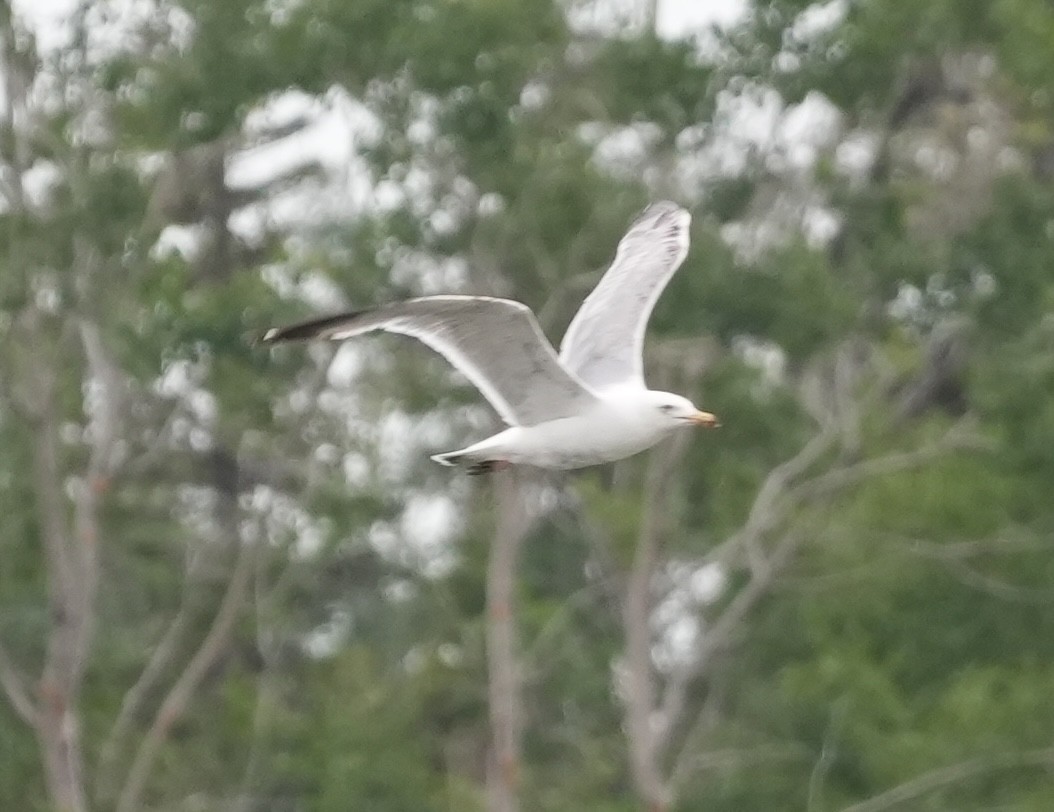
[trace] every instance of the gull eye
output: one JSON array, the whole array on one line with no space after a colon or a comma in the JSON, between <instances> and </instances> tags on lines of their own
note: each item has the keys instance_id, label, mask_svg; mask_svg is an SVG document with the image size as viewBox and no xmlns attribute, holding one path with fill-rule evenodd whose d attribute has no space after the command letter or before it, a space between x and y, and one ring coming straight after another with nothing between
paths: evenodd
<instances>
[{"instance_id":1,"label":"gull eye","mask_svg":"<svg viewBox=\"0 0 1054 812\"><path fill-rule=\"evenodd\" d=\"M671 404L664 404L659 407L660 411L666 414L669 414L673 412L675 408L675 406Z\"/></svg>"}]
</instances>

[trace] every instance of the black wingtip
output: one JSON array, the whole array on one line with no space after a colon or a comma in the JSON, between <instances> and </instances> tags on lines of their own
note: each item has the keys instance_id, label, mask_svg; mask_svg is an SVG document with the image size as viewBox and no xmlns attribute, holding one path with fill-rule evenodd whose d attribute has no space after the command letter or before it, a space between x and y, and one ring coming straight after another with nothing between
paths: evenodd
<instances>
[{"instance_id":1,"label":"black wingtip","mask_svg":"<svg viewBox=\"0 0 1054 812\"><path fill-rule=\"evenodd\" d=\"M260 344L269 344L281 340L281 336L282 330L279 328L269 328L267 330L257 333L256 342Z\"/></svg>"},{"instance_id":2,"label":"black wingtip","mask_svg":"<svg viewBox=\"0 0 1054 812\"><path fill-rule=\"evenodd\" d=\"M256 333L254 343L260 345L268 345L286 341L301 340L315 337L318 331L315 322L301 324L297 324L279 328L274 327Z\"/></svg>"},{"instance_id":3,"label":"black wingtip","mask_svg":"<svg viewBox=\"0 0 1054 812\"><path fill-rule=\"evenodd\" d=\"M253 344L271 344L288 341L305 340L316 338L327 338L326 333L332 328L340 326L368 311L353 311L309 320L283 327L274 327L255 334Z\"/></svg>"},{"instance_id":4,"label":"black wingtip","mask_svg":"<svg viewBox=\"0 0 1054 812\"><path fill-rule=\"evenodd\" d=\"M284 328L269 328L265 330L254 330L248 331L243 334L243 339L250 347L257 347L273 343L284 340Z\"/></svg>"},{"instance_id":5,"label":"black wingtip","mask_svg":"<svg viewBox=\"0 0 1054 812\"><path fill-rule=\"evenodd\" d=\"M242 337L244 342L251 347L257 347L262 344L271 342L270 336L274 331L274 327L265 331L257 330L251 330L244 333Z\"/></svg>"}]
</instances>

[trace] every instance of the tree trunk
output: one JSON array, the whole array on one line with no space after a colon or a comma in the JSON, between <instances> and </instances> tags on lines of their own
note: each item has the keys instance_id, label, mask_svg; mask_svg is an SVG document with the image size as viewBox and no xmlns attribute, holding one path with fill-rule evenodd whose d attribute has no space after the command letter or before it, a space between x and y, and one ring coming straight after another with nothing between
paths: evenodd
<instances>
[{"instance_id":1,"label":"tree trunk","mask_svg":"<svg viewBox=\"0 0 1054 812\"><path fill-rule=\"evenodd\" d=\"M91 507L89 494L80 494L78 508L77 537L71 537L58 445L58 416L54 413L53 386L46 371L40 371L31 384L36 391L37 423L35 427L34 474L37 509L47 564L50 623L44 669L39 684L39 710L35 718L49 798L57 812L80 812L87 809L84 788L77 702L93 623L95 586L97 578L95 547L97 541L93 516L84 515ZM82 482L78 487L85 489L89 486Z\"/></svg>"},{"instance_id":2,"label":"tree trunk","mask_svg":"<svg viewBox=\"0 0 1054 812\"><path fill-rule=\"evenodd\" d=\"M661 746L656 717L659 709L651 651L651 586L663 530L669 484L683 456L690 435L681 432L650 454L644 483L643 508L634 558L627 582L623 621L626 644L625 661L627 676L625 703L625 722L632 780L638 796L647 812L661 812L667 808L671 795L659 761Z\"/></svg>"},{"instance_id":3,"label":"tree trunk","mask_svg":"<svg viewBox=\"0 0 1054 812\"><path fill-rule=\"evenodd\" d=\"M519 805L520 739L523 725L522 690L516 625L514 609L516 572L520 549L529 529L530 521L521 490L520 474L514 470L495 476L495 488L497 519L487 572L487 640L491 745L487 763L488 812L517 812Z\"/></svg>"},{"instance_id":4,"label":"tree trunk","mask_svg":"<svg viewBox=\"0 0 1054 812\"><path fill-rule=\"evenodd\" d=\"M88 808L85 796L78 720L74 710L66 706L57 693L54 697L46 697L38 715L37 733L43 759L45 783L49 800L56 812L86 812Z\"/></svg>"}]
</instances>

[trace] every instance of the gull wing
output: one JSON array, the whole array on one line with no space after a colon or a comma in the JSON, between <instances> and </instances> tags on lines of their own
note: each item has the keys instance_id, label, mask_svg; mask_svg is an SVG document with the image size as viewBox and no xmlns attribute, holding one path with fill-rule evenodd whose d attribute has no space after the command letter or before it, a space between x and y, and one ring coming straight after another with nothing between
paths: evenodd
<instances>
[{"instance_id":1,"label":"gull wing","mask_svg":"<svg viewBox=\"0 0 1054 812\"><path fill-rule=\"evenodd\" d=\"M560 362L589 386L600 389L628 382L644 386L642 354L645 330L655 304L670 279L683 261L688 251L691 214L672 202L657 202L644 209L619 243L614 261L597 286L586 299L569 326L561 344Z\"/></svg>"},{"instance_id":2,"label":"gull wing","mask_svg":"<svg viewBox=\"0 0 1054 812\"><path fill-rule=\"evenodd\" d=\"M596 396L574 375L562 366L529 307L518 302L499 298L449 295L413 299L366 311L344 313L267 331L262 338L265 343L314 338L341 340L378 330L415 337L440 354L471 381L510 426L528 426L581 413L597 402Z\"/></svg>"}]
</instances>

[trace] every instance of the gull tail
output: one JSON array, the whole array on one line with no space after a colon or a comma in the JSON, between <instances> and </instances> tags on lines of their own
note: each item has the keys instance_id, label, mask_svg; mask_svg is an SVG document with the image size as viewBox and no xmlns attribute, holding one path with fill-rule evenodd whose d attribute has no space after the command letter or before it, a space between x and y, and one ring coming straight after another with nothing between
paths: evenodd
<instances>
[{"instance_id":1,"label":"gull tail","mask_svg":"<svg viewBox=\"0 0 1054 812\"><path fill-rule=\"evenodd\" d=\"M464 466L466 473L472 476L504 470L512 465L508 460L487 458L464 451L455 451L431 456L431 460L448 467L455 467Z\"/></svg>"},{"instance_id":2,"label":"gull tail","mask_svg":"<svg viewBox=\"0 0 1054 812\"><path fill-rule=\"evenodd\" d=\"M431 456L432 460L442 465L449 467L456 467L464 460L466 455L462 452L458 451L454 451Z\"/></svg>"}]
</instances>

